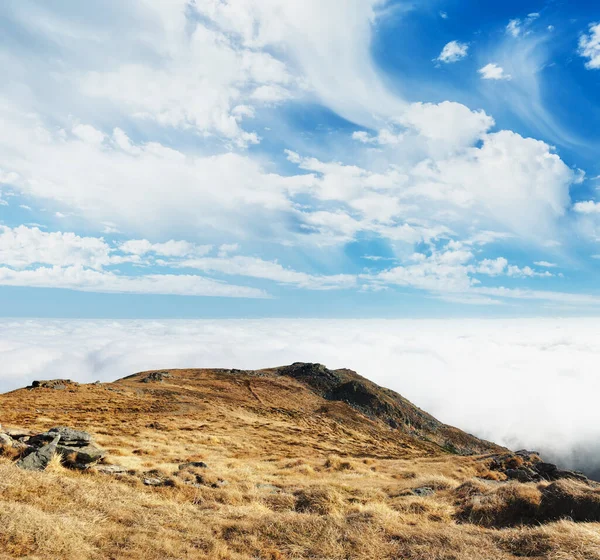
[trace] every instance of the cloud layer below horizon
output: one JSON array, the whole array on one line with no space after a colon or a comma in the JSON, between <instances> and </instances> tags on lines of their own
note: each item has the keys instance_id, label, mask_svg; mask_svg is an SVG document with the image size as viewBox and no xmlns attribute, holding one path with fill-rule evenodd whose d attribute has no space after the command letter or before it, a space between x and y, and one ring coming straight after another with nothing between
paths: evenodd
<instances>
[{"instance_id":1,"label":"cloud layer below horizon","mask_svg":"<svg viewBox=\"0 0 600 560\"><path fill-rule=\"evenodd\" d=\"M142 370L184 367L214 367L255 369L301 361L321 362L332 368L348 367L382 385L394 389L444 422L512 448L533 448L565 466L593 471L600 466L600 426L597 421L597 398L600 388L597 366L600 361L600 323L595 319L477 320L268 320L126 321L10 320L0 320L0 356L3 366L0 378L0 392L25 386L34 379L69 378L80 382L111 381Z\"/></svg>"}]
</instances>

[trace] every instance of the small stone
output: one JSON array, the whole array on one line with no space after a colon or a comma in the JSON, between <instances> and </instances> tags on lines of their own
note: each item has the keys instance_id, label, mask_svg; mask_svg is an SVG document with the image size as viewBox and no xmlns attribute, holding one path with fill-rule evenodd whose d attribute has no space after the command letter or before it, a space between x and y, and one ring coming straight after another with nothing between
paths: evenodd
<instances>
[{"instance_id":1,"label":"small stone","mask_svg":"<svg viewBox=\"0 0 600 560\"><path fill-rule=\"evenodd\" d=\"M412 488L412 493L415 495L423 497L428 496L429 496L435 493L434 489L430 487L421 487L413 489Z\"/></svg>"},{"instance_id":2,"label":"small stone","mask_svg":"<svg viewBox=\"0 0 600 560\"><path fill-rule=\"evenodd\" d=\"M162 486L163 484L163 480L158 478L144 478L143 481L144 485L151 486Z\"/></svg>"},{"instance_id":3,"label":"small stone","mask_svg":"<svg viewBox=\"0 0 600 560\"><path fill-rule=\"evenodd\" d=\"M103 474L114 475L119 475L127 473L128 469L122 466L118 465L99 465L94 468L95 471Z\"/></svg>"},{"instance_id":4,"label":"small stone","mask_svg":"<svg viewBox=\"0 0 600 560\"><path fill-rule=\"evenodd\" d=\"M183 470L187 468L208 468L207 464L201 461L196 461L198 462L187 462L179 465L179 470Z\"/></svg>"}]
</instances>

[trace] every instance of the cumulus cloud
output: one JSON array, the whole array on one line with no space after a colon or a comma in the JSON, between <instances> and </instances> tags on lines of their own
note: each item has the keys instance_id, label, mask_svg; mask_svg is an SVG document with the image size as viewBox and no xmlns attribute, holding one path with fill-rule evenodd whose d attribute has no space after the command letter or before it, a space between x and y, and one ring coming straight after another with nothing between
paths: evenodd
<instances>
[{"instance_id":1,"label":"cumulus cloud","mask_svg":"<svg viewBox=\"0 0 600 560\"><path fill-rule=\"evenodd\" d=\"M573 206L573 210L578 213L583 214L596 214L600 213L600 203L593 201L582 201L574 204Z\"/></svg>"},{"instance_id":2,"label":"cumulus cloud","mask_svg":"<svg viewBox=\"0 0 600 560\"><path fill-rule=\"evenodd\" d=\"M444 46L440 54L436 59L436 61L444 63L454 63L459 61L466 57L468 53L468 44L464 43L455 40L451 41Z\"/></svg>"},{"instance_id":3,"label":"cumulus cloud","mask_svg":"<svg viewBox=\"0 0 600 560\"><path fill-rule=\"evenodd\" d=\"M81 237L70 232L56 232L52 233L44 232L36 227L30 228L22 225L14 228L0 226L0 262L4 265L19 269L42 263L52 265L65 266L78 265L98 269L110 264L110 247L102 238L88 237Z\"/></svg>"},{"instance_id":4,"label":"cumulus cloud","mask_svg":"<svg viewBox=\"0 0 600 560\"><path fill-rule=\"evenodd\" d=\"M206 321L104 321L0 320L0 355L3 365L0 390L10 390L40 379L67 377L83 382L108 381L142 370L182 367L260 368L300 361L322 362L332 368L349 367L380 384L392 388L443 421L515 449L524 447L541 451L548 460L558 461L565 466L595 471L600 463L600 430L596 402L600 384L596 369L600 356L596 319L476 320L266 320Z\"/></svg>"},{"instance_id":5,"label":"cumulus cloud","mask_svg":"<svg viewBox=\"0 0 600 560\"><path fill-rule=\"evenodd\" d=\"M579 53L582 57L587 59L585 66L589 69L600 69L600 23L596 23L590 25L588 34L582 34L579 40Z\"/></svg>"},{"instance_id":6,"label":"cumulus cloud","mask_svg":"<svg viewBox=\"0 0 600 560\"><path fill-rule=\"evenodd\" d=\"M496 63L489 63L478 70L479 74L480 74L482 79L489 80L512 80L512 75L505 73L504 69Z\"/></svg>"},{"instance_id":7,"label":"cumulus cloud","mask_svg":"<svg viewBox=\"0 0 600 560\"><path fill-rule=\"evenodd\" d=\"M426 103L413 103L399 120L403 125L413 128L421 136L432 142L439 142L447 149L457 149L472 145L495 125L494 119L482 110L473 111L459 103L446 101L438 104Z\"/></svg>"},{"instance_id":8,"label":"cumulus cloud","mask_svg":"<svg viewBox=\"0 0 600 560\"><path fill-rule=\"evenodd\" d=\"M212 156L190 155L155 142L134 144L123 131L115 131L112 138L101 145L84 141L66 132L48 130L38 118L0 107L0 113L5 133L0 141L2 148L1 161L10 165L18 176L13 185L27 195L75 210L86 219L99 223L111 222L118 228L122 227L149 235L156 235L177 227L203 228L207 236L248 234L255 227L263 230L271 222L273 235L281 225L280 212L291 211L292 205L286 195L288 179L265 171L260 163L243 154L228 152ZM103 173L89 173L100 169Z\"/></svg>"}]
</instances>

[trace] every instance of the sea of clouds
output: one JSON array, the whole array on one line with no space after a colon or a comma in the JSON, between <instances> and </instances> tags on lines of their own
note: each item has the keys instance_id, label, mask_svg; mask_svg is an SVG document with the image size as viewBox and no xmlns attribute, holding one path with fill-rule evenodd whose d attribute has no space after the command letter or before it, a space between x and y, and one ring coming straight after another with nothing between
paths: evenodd
<instances>
[{"instance_id":1,"label":"sea of clouds","mask_svg":"<svg viewBox=\"0 0 600 560\"><path fill-rule=\"evenodd\" d=\"M599 476L600 468L600 319L442 320L295 320L272 319L250 320L0 320L0 325L0 393L21 387L36 379L67 378L82 382L111 381L140 370L184 367L218 367L250 369L281 365L297 361L321 362L331 368L350 367L372 380L397 391L444 422L509 447L539 450L547 459Z\"/></svg>"}]
</instances>

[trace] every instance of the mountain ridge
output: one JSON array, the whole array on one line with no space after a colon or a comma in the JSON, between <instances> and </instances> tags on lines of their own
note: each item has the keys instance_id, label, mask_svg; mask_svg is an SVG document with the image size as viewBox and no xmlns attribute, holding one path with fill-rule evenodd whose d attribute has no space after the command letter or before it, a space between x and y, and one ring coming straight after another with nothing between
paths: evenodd
<instances>
[{"instance_id":1,"label":"mountain ridge","mask_svg":"<svg viewBox=\"0 0 600 560\"><path fill-rule=\"evenodd\" d=\"M257 370L219 369L169 369L141 371L110 383L81 384L65 379L44 380L0 396L0 547L7 558L170 560L205 558L220 560L326 560L402 558L408 560L511 560L525 556L542 560L599 560L600 487L579 473L561 470L528 451L513 452L440 422L394 391L381 387L349 369L332 370L321 364L299 363Z\"/></svg>"}]
</instances>

